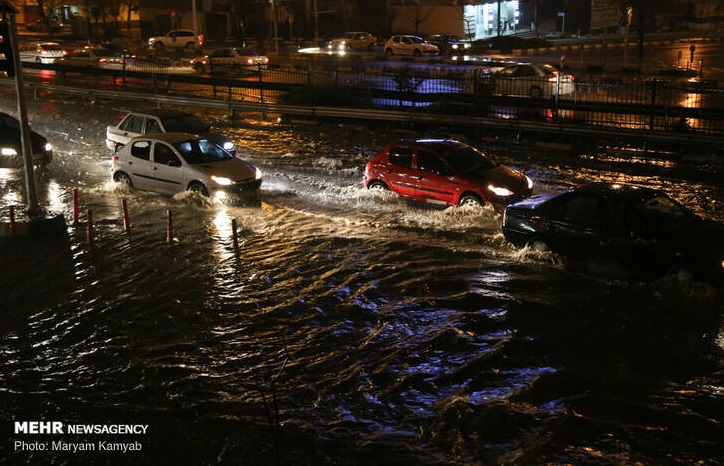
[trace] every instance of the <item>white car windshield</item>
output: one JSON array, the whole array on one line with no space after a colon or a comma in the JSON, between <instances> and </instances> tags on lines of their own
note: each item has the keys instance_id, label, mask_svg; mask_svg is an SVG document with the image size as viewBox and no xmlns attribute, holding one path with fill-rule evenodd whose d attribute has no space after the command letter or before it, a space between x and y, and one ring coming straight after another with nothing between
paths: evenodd
<instances>
[{"instance_id":1,"label":"white car windshield","mask_svg":"<svg viewBox=\"0 0 724 466\"><path fill-rule=\"evenodd\" d=\"M199 164L222 161L235 158L234 156L219 146L205 139L195 139L177 143L173 145L189 165Z\"/></svg>"}]
</instances>

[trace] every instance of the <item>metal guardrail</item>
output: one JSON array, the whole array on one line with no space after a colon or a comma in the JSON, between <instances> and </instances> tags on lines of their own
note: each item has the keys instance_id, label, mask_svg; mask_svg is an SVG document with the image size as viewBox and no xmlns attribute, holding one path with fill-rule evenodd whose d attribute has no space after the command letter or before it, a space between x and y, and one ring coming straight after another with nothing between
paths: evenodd
<instances>
[{"instance_id":1,"label":"metal guardrail","mask_svg":"<svg viewBox=\"0 0 724 466\"><path fill-rule=\"evenodd\" d=\"M247 80L232 76L216 79L190 74L180 75L52 65L28 64L28 68L51 69L61 73L76 73L114 76L114 83L120 78L144 82L153 92L131 91L120 83L121 90L107 89L91 89L57 84L25 83L36 95L43 90L87 97L152 102L158 105L180 105L224 109L235 111L311 117L390 121L445 126L457 126L510 132L546 134L564 138L628 139L640 143L675 144L724 152L724 121L722 107L702 108L670 105L671 97L663 97L670 87L662 87L660 93L649 97L650 103L623 102L619 99L578 99L565 96L556 99L500 96L473 91L459 92L419 92L382 89L359 85L360 69L349 70L351 76L339 74L344 70L314 70L320 76L312 78L312 70L293 69L295 76L292 83L274 82L266 74L283 73L282 69L265 70L266 79L261 75ZM326 99L311 103L302 96L301 102L281 103L279 98L290 92L312 88ZM679 118L694 118L706 122L708 131L692 130L673 126ZM196 95L170 95L169 90L176 82L196 87L192 89L183 88L181 92L192 92ZM431 79L466 79L465 74L436 71ZM345 97L340 103L327 99L328 95ZM373 100L387 102L375 107L370 104ZM373 69L363 75L370 76L380 72ZM316 80L330 84L309 84Z\"/></svg>"}]
</instances>

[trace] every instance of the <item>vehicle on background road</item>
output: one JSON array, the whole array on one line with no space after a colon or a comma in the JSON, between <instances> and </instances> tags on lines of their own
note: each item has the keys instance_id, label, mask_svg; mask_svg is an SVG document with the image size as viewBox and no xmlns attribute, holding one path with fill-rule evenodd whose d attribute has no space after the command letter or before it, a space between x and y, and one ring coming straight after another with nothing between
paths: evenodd
<instances>
[{"instance_id":1,"label":"vehicle on background road","mask_svg":"<svg viewBox=\"0 0 724 466\"><path fill-rule=\"evenodd\" d=\"M561 194L538 195L508 206L504 213L502 231L507 240L516 246L557 253L566 261L593 261L606 265L610 265L642 277L650 277L684 271L692 274L695 278L724 284L724 225L700 218L660 191L648 188L606 183L591 183Z\"/></svg>"},{"instance_id":2,"label":"vehicle on background road","mask_svg":"<svg viewBox=\"0 0 724 466\"><path fill-rule=\"evenodd\" d=\"M470 53L472 46L470 41L465 41L451 34L442 33L444 34L434 34L427 37L427 41L432 44L437 46L441 55L451 56L452 55L460 55Z\"/></svg>"},{"instance_id":3,"label":"vehicle on background road","mask_svg":"<svg viewBox=\"0 0 724 466\"><path fill-rule=\"evenodd\" d=\"M368 32L347 32L342 36L331 40L328 45L328 50L336 52L342 51L363 50L369 50L374 48L377 42L377 38Z\"/></svg>"},{"instance_id":4,"label":"vehicle on background road","mask_svg":"<svg viewBox=\"0 0 724 466\"><path fill-rule=\"evenodd\" d=\"M123 54L114 51L106 48L95 46L87 46L82 48L73 50L63 57L60 63L75 66L102 67L108 64L121 64L124 58Z\"/></svg>"},{"instance_id":5,"label":"vehicle on background road","mask_svg":"<svg viewBox=\"0 0 724 466\"><path fill-rule=\"evenodd\" d=\"M494 86L493 93L497 95L520 96L526 96L534 98L549 98L556 95L569 95L574 93L575 89L574 76L560 71L552 65L546 64L519 63L507 66L493 74Z\"/></svg>"},{"instance_id":6,"label":"vehicle on background road","mask_svg":"<svg viewBox=\"0 0 724 466\"><path fill-rule=\"evenodd\" d=\"M56 42L43 42L41 43L33 43L22 46L19 49L19 56L21 61L28 62L33 62L47 64L57 63L66 56L67 56L68 52L65 47Z\"/></svg>"},{"instance_id":7,"label":"vehicle on background road","mask_svg":"<svg viewBox=\"0 0 724 466\"><path fill-rule=\"evenodd\" d=\"M113 155L112 163L112 178L115 182L126 183L129 187L171 195L188 190L219 199L225 199L231 197L258 200L262 177L261 171L253 165L236 157L210 140L201 136L183 133L162 133L135 138Z\"/></svg>"},{"instance_id":8,"label":"vehicle on background road","mask_svg":"<svg viewBox=\"0 0 724 466\"><path fill-rule=\"evenodd\" d=\"M520 199L531 194L533 183L530 178L518 170L499 164L474 147L455 140L441 139L420 139L416 140L404 140L389 144L371 160L366 164L364 184L369 189L389 190L408 200L443 206L482 206L488 204L503 205Z\"/></svg>"},{"instance_id":9,"label":"vehicle on background road","mask_svg":"<svg viewBox=\"0 0 724 466\"><path fill-rule=\"evenodd\" d=\"M20 125L19 121L14 117L4 112L0 112L0 168L24 167L24 163ZM53 150L51 145L44 136L31 130L31 143L34 163L39 164L47 164L53 159Z\"/></svg>"},{"instance_id":10,"label":"vehicle on background road","mask_svg":"<svg viewBox=\"0 0 724 466\"><path fill-rule=\"evenodd\" d=\"M49 19L46 23L42 18L25 25L25 29L29 32L38 33L50 33L56 35L68 35L72 34L71 25L59 22L53 19Z\"/></svg>"},{"instance_id":11,"label":"vehicle on background road","mask_svg":"<svg viewBox=\"0 0 724 466\"><path fill-rule=\"evenodd\" d=\"M409 55L417 57L438 55L439 51L438 47L429 43L419 36L409 35L396 35L391 37L386 41L384 46L385 54L389 57L396 55Z\"/></svg>"},{"instance_id":12,"label":"vehicle on background road","mask_svg":"<svg viewBox=\"0 0 724 466\"><path fill-rule=\"evenodd\" d=\"M200 135L218 144L225 150L234 155L237 149L236 144L224 135L218 132L211 131L210 126L195 115L186 112L170 109L152 109L127 113L117 125L109 125L106 130L106 146L115 152L129 142L132 138L147 134L155 134L169 132L182 132Z\"/></svg>"},{"instance_id":13,"label":"vehicle on background road","mask_svg":"<svg viewBox=\"0 0 724 466\"><path fill-rule=\"evenodd\" d=\"M220 68L236 71L244 69L255 69L252 67L266 67L269 63L269 58L264 54L262 54L250 48L244 48L228 47L216 49L211 53L202 57L197 57L191 60L191 65L197 72L202 73L210 72Z\"/></svg>"},{"instance_id":14,"label":"vehicle on background road","mask_svg":"<svg viewBox=\"0 0 724 466\"><path fill-rule=\"evenodd\" d=\"M197 34L192 30L182 29L172 30L165 35L152 37L148 39L148 47L154 50L161 50L168 49L177 50L184 49L190 51L197 51L201 49L203 45L203 35Z\"/></svg>"}]
</instances>

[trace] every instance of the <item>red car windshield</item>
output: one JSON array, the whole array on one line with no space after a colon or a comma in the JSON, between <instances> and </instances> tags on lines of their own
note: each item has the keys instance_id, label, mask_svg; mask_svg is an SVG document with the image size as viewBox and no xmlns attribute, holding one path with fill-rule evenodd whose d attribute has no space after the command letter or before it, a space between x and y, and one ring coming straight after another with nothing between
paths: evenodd
<instances>
[{"instance_id":1,"label":"red car windshield","mask_svg":"<svg viewBox=\"0 0 724 466\"><path fill-rule=\"evenodd\" d=\"M453 145L439 149L440 154L457 171L464 174L468 174L490 169L499 165L496 162L486 156L478 150L470 146L461 144L459 145Z\"/></svg>"}]
</instances>

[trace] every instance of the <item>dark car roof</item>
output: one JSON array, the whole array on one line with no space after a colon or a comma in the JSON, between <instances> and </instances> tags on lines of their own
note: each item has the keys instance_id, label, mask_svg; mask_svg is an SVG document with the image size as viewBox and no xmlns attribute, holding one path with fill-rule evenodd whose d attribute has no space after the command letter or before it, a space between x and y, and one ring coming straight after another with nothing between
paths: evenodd
<instances>
[{"instance_id":1,"label":"dark car roof","mask_svg":"<svg viewBox=\"0 0 724 466\"><path fill-rule=\"evenodd\" d=\"M662 193L654 189L628 184L624 184L601 182L595 182L582 185L575 190L579 194L590 196L594 196L619 199L622 200L634 200L647 199Z\"/></svg>"},{"instance_id":2,"label":"dark car roof","mask_svg":"<svg viewBox=\"0 0 724 466\"><path fill-rule=\"evenodd\" d=\"M178 110L172 109L162 109L147 109L136 111L129 112L129 113L138 114L149 115L163 119L191 115L190 113Z\"/></svg>"}]
</instances>

